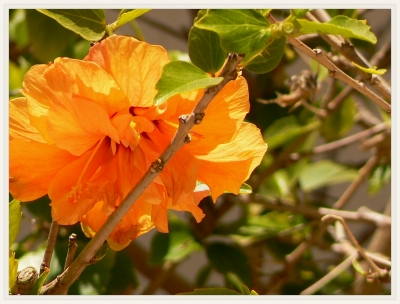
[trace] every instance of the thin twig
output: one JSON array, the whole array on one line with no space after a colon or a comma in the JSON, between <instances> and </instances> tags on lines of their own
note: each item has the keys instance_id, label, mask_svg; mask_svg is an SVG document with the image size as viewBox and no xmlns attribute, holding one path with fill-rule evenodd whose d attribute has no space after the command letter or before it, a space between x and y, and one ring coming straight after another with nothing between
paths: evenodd
<instances>
[{"instance_id":1,"label":"thin twig","mask_svg":"<svg viewBox=\"0 0 400 304\"><path fill-rule=\"evenodd\" d=\"M357 252L348 257L331 271L322 278L312 285L300 293L300 295L309 295L313 294L320 289L339 275L346 269L350 266L352 265L352 261L358 256Z\"/></svg>"},{"instance_id":2,"label":"thin twig","mask_svg":"<svg viewBox=\"0 0 400 304\"><path fill-rule=\"evenodd\" d=\"M57 237L58 233L59 227L58 223L56 221L52 221L49 232L44 255L43 260L40 266L40 275L45 271L46 267L50 269L50 265L52 257L52 256L56 242Z\"/></svg>"},{"instance_id":3,"label":"thin twig","mask_svg":"<svg viewBox=\"0 0 400 304\"><path fill-rule=\"evenodd\" d=\"M69 242L67 255L64 267L64 271L65 270L70 266L74 259L76 251L77 251L78 245L76 241L77 241L77 235L73 233L69 238Z\"/></svg>"},{"instance_id":4,"label":"thin twig","mask_svg":"<svg viewBox=\"0 0 400 304\"><path fill-rule=\"evenodd\" d=\"M320 49L316 49L312 50L306 45L298 39L288 36L287 41L299 50L311 58L315 60L328 69L330 76L340 80L351 86L362 94L370 99L383 109L389 114L391 113L391 105L389 104L380 97L366 87L364 83L358 82L351 77L346 74L327 58ZM272 24L276 22L273 16L269 14L268 18Z\"/></svg>"},{"instance_id":5,"label":"thin twig","mask_svg":"<svg viewBox=\"0 0 400 304\"><path fill-rule=\"evenodd\" d=\"M270 210L284 211L288 211L295 214L301 214L308 218L316 220L320 220L323 216L328 215L333 215L340 216L349 221L357 221L361 222L372 223L379 227L384 226L391 226L391 217L374 211L364 206L360 207L357 211L346 211L334 209L326 208L314 208L307 206L293 206L291 205L273 202L273 200L268 199L263 196L257 194L250 197L247 202L261 204L266 208Z\"/></svg>"},{"instance_id":6,"label":"thin twig","mask_svg":"<svg viewBox=\"0 0 400 304\"><path fill-rule=\"evenodd\" d=\"M372 66L349 42L345 42L341 37L332 35L320 34L321 38L322 38L332 46L335 50L339 52L348 60L364 67L369 68ZM368 74L369 73L363 73L366 80L380 92L384 96L390 101L391 99L391 89L388 83L381 76ZM331 19L325 10L318 9L313 11L306 14L306 18L314 22L318 22L314 15L318 14L318 19L322 22L326 22Z\"/></svg>"},{"instance_id":7,"label":"thin twig","mask_svg":"<svg viewBox=\"0 0 400 304\"><path fill-rule=\"evenodd\" d=\"M373 155L361 169L360 169L356 178L349 186L343 194L339 199L333 206L333 209L342 209L347 203L354 194L357 189L358 189L364 180L373 169L378 165L379 161L379 159L377 155Z\"/></svg>"},{"instance_id":8,"label":"thin twig","mask_svg":"<svg viewBox=\"0 0 400 304\"><path fill-rule=\"evenodd\" d=\"M390 126L386 123L382 123L373 127L347 137L343 138L339 140L318 146L314 148L308 153L292 153L290 156L291 160L298 160L303 157L315 155L328 152L333 150L338 149L353 143L370 136L383 131L387 129Z\"/></svg>"},{"instance_id":9,"label":"thin twig","mask_svg":"<svg viewBox=\"0 0 400 304\"><path fill-rule=\"evenodd\" d=\"M381 269L374 263L368 255L366 255L364 250L359 244L350 230L345 221L342 217L335 215L326 215L320 220L323 221L329 221L333 219L339 221L343 226L346 231L347 235L352 243L357 249L360 255L367 261L370 266L375 272L379 274L381 273Z\"/></svg>"},{"instance_id":10,"label":"thin twig","mask_svg":"<svg viewBox=\"0 0 400 304\"><path fill-rule=\"evenodd\" d=\"M237 67L244 57L237 54L231 54L228 58L223 70L219 76L224 78L221 83L213 87L206 89L203 96L196 105L191 115L181 116L179 126L170 144L155 163L153 164L133 189L128 194L121 204L114 213L109 216L106 222L82 251L68 269L51 282L42 288L41 294L62 294L75 281L90 262L111 232L120 221L134 203L160 172L162 168L171 158L186 142L187 135L196 123L200 123L204 115L204 111L212 100L227 83L237 77Z\"/></svg>"}]
</instances>

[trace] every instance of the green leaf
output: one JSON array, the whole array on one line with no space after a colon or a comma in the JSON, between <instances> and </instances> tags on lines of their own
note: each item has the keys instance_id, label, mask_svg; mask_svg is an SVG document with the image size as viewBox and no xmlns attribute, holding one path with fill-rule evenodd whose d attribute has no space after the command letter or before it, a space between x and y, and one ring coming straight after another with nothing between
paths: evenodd
<instances>
[{"instance_id":1,"label":"green leaf","mask_svg":"<svg viewBox=\"0 0 400 304\"><path fill-rule=\"evenodd\" d=\"M353 181L358 175L357 170L351 169L330 160L323 160L313 163L303 169L299 176L299 181L303 190L307 192L315 190L324 186L332 185L345 182Z\"/></svg>"},{"instance_id":2,"label":"green leaf","mask_svg":"<svg viewBox=\"0 0 400 304\"><path fill-rule=\"evenodd\" d=\"M354 98L348 97L343 100L343 101L339 108L328 116L328 118L323 121L320 130L322 136L329 142L342 138L354 125L354 118L357 112L357 109L353 99Z\"/></svg>"},{"instance_id":3,"label":"green leaf","mask_svg":"<svg viewBox=\"0 0 400 304\"><path fill-rule=\"evenodd\" d=\"M300 26L298 34L307 34L312 33L329 34L340 35L347 38L355 38L367 41L374 44L377 42L377 38L370 30L370 26L367 25L365 20L358 20L350 18L346 16L338 15L340 16L336 16L329 21L324 23L313 22L303 19L297 19L297 21Z\"/></svg>"},{"instance_id":4,"label":"green leaf","mask_svg":"<svg viewBox=\"0 0 400 304\"><path fill-rule=\"evenodd\" d=\"M220 70L224 63L226 58L227 53L221 48L220 43L219 37L217 33L211 31L198 28L193 26L189 32L188 41L188 45L189 55L191 60L196 66L200 68L204 71L211 74L215 73Z\"/></svg>"},{"instance_id":5,"label":"green leaf","mask_svg":"<svg viewBox=\"0 0 400 304\"><path fill-rule=\"evenodd\" d=\"M257 55L248 62L245 57L243 64L246 70L259 74L266 73L274 69L279 63L283 55L286 43L286 35L278 39L273 40L263 52Z\"/></svg>"},{"instance_id":6,"label":"green leaf","mask_svg":"<svg viewBox=\"0 0 400 304\"><path fill-rule=\"evenodd\" d=\"M286 144L290 142L297 137L301 135L316 129L320 126L320 122L316 120L312 120L306 125L301 125L295 116L291 115L274 121L266 130L263 135L264 139L268 144L269 149L271 150Z\"/></svg>"},{"instance_id":7,"label":"green leaf","mask_svg":"<svg viewBox=\"0 0 400 304\"><path fill-rule=\"evenodd\" d=\"M171 217L169 224L169 233L157 233L153 238L151 245L150 264L160 264L168 261L177 262L182 260L189 256L192 252L201 250L202 246L197 241L193 233L188 224L177 218Z\"/></svg>"},{"instance_id":8,"label":"green leaf","mask_svg":"<svg viewBox=\"0 0 400 304\"><path fill-rule=\"evenodd\" d=\"M13 292L14 286L16 281L18 269L18 260L15 259L15 254L10 248L9 253L9 291L12 292Z\"/></svg>"},{"instance_id":9,"label":"green leaf","mask_svg":"<svg viewBox=\"0 0 400 304\"><path fill-rule=\"evenodd\" d=\"M196 289L192 292L180 293L177 295L242 295L236 291L221 287L217 287L215 288L210 288Z\"/></svg>"},{"instance_id":10,"label":"green leaf","mask_svg":"<svg viewBox=\"0 0 400 304\"><path fill-rule=\"evenodd\" d=\"M20 201L13 199L9 204L9 248L13 244L18 234L20 227L22 216Z\"/></svg>"},{"instance_id":11,"label":"green leaf","mask_svg":"<svg viewBox=\"0 0 400 304\"><path fill-rule=\"evenodd\" d=\"M42 13L55 20L64 27L78 34L83 38L90 41L96 41L100 40L104 36L106 28L106 20L105 13L103 9L38 9L38 11Z\"/></svg>"},{"instance_id":12,"label":"green leaf","mask_svg":"<svg viewBox=\"0 0 400 304\"><path fill-rule=\"evenodd\" d=\"M48 275L49 275L50 271L50 269L48 268L46 268L43 273L39 276L35 283L29 292L29 295L39 295L40 291L40 290L44 284Z\"/></svg>"},{"instance_id":13,"label":"green leaf","mask_svg":"<svg viewBox=\"0 0 400 304\"><path fill-rule=\"evenodd\" d=\"M362 71L369 74L374 74L381 75L385 74L387 70L385 69L381 69L377 70L377 66L373 66L372 68L366 68L359 65L353 62L352 63L352 64Z\"/></svg>"},{"instance_id":14,"label":"green leaf","mask_svg":"<svg viewBox=\"0 0 400 304\"><path fill-rule=\"evenodd\" d=\"M258 293L256 291L252 290L251 291L250 295L258 295Z\"/></svg>"},{"instance_id":15,"label":"green leaf","mask_svg":"<svg viewBox=\"0 0 400 304\"><path fill-rule=\"evenodd\" d=\"M391 178L391 169L389 165L388 164L384 164L376 167L372 173L370 179L369 177L368 186L368 193L372 195L373 194L375 194L381 190L384 186L390 182Z\"/></svg>"},{"instance_id":16,"label":"green leaf","mask_svg":"<svg viewBox=\"0 0 400 304\"><path fill-rule=\"evenodd\" d=\"M310 11L310 9L292 9L291 11L293 14L294 15L298 18L303 18L308 11Z\"/></svg>"},{"instance_id":17,"label":"green leaf","mask_svg":"<svg viewBox=\"0 0 400 304\"><path fill-rule=\"evenodd\" d=\"M33 56L42 63L47 63L54 60L56 57L65 56L66 50L70 43L78 38L77 35L62 26L54 20L32 9L26 9L26 19L29 39L33 48Z\"/></svg>"},{"instance_id":18,"label":"green leaf","mask_svg":"<svg viewBox=\"0 0 400 304\"><path fill-rule=\"evenodd\" d=\"M242 250L236 247L223 243L215 242L207 245L206 250L207 256L209 260L215 269L219 272L226 275L229 271L235 274L247 285L251 285L251 270L248 259Z\"/></svg>"},{"instance_id":19,"label":"green leaf","mask_svg":"<svg viewBox=\"0 0 400 304\"><path fill-rule=\"evenodd\" d=\"M209 9L205 15L195 22L195 26L199 28L215 32L219 35L222 47L226 52L230 52L249 55L258 53L264 48L269 38L270 34L269 22L262 14L261 12L254 9Z\"/></svg>"},{"instance_id":20,"label":"green leaf","mask_svg":"<svg viewBox=\"0 0 400 304\"><path fill-rule=\"evenodd\" d=\"M106 27L110 27L111 31L114 32L120 27L129 22L146 13L152 9L125 9L121 10L117 19L115 22Z\"/></svg>"},{"instance_id":21,"label":"green leaf","mask_svg":"<svg viewBox=\"0 0 400 304\"><path fill-rule=\"evenodd\" d=\"M175 95L209 87L219 84L223 79L222 77L212 78L205 72L191 63L180 61L172 61L165 65L160 79L159 80L156 85L158 92L154 99L154 105L158 106L165 102L169 98Z\"/></svg>"}]
</instances>

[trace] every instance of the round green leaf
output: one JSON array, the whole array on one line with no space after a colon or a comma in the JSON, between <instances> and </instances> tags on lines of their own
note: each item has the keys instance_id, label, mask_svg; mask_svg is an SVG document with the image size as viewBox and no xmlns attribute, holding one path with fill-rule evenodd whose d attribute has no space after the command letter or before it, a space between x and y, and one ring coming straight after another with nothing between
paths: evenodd
<instances>
[{"instance_id":1,"label":"round green leaf","mask_svg":"<svg viewBox=\"0 0 400 304\"><path fill-rule=\"evenodd\" d=\"M195 27L215 32L219 35L222 47L226 52L230 52L249 55L260 52L265 46L269 38L270 34L269 22L262 14L260 11L253 9L209 9L200 19L195 22Z\"/></svg>"},{"instance_id":2,"label":"round green leaf","mask_svg":"<svg viewBox=\"0 0 400 304\"><path fill-rule=\"evenodd\" d=\"M218 71L223 65L225 61L227 53L221 48L218 34L214 32L197 28L198 27L193 26L189 32L188 41L188 46L189 54L190 58L193 63L204 71L208 73L214 73Z\"/></svg>"},{"instance_id":3,"label":"round green leaf","mask_svg":"<svg viewBox=\"0 0 400 304\"><path fill-rule=\"evenodd\" d=\"M278 39L273 40L264 51L248 61L244 60L243 64L246 70L259 74L266 73L274 69L279 63L283 55L286 43L286 35Z\"/></svg>"},{"instance_id":4,"label":"round green leaf","mask_svg":"<svg viewBox=\"0 0 400 304\"><path fill-rule=\"evenodd\" d=\"M164 66L161 77L155 86L158 92L154 99L154 105L159 106L169 98L175 95L196 90L213 86L218 84L224 79L220 76L215 78L211 77L205 72L191 63L182 61L172 61Z\"/></svg>"},{"instance_id":5,"label":"round green leaf","mask_svg":"<svg viewBox=\"0 0 400 304\"><path fill-rule=\"evenodd\" d=\"M20 201L13 199L9 204L9 248L13 244L19 232L22 215Z\"/></svg>"},{"instance_id":6,"label":"round green leaf","mask_svg":"<svg viewBox=\"0 0 400 304\"><path fill-rule=\"evenodd\" d=\"M78 34L83 38L90 41L98 41L104 36L106 27L106 20L105 13L103 9L38 9L38 11L54 19L60 24L64 27Z\"/></svg>"}]
</instances>

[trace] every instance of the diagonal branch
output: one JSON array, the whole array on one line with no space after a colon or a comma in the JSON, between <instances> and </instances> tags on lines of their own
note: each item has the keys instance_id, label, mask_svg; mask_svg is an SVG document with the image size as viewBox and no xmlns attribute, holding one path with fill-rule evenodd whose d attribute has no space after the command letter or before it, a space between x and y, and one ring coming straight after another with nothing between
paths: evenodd
<instances>
[{"instance_id":1,"label":"diagonal branch","mask_svg":"<svg viewBox=\"0 0 400 304\"><path fill-rule=\"evenodd\" d=\"M66 271L65 271L54 280L42 288L40 294L63 294L69 287L80 275L85 268L89 265L91 260L115 227L139 197L161 171L163 167L172 157L187 141L187 136L194 125L200 123L204 115L204 111L212 100L225 85L230 81L236 79L237 75L237 66L243 60L243 55L234 54L230 54L224 68L219 76L224 78L221 83L213 87L206 89L204 95L199 101L190 115L184 115L179 118L180 124L170 144L157 160L149 169L133 189L129 192L127 196L113 214L111 214L105 223Z\"/></svg>"}]
</instances>

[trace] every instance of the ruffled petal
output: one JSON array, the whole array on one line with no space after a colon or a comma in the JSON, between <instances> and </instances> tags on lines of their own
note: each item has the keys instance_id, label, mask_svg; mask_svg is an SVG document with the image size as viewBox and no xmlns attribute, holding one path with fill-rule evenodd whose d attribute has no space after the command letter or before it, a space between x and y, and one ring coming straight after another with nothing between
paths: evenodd
<instances>
[{"instance_id":1,"label":"ruffled petal","mask_svg":"<svg viewBox=\"0 0 400 304\"><path fill-rule=\"evenodd\" d=\"M21 201L31 201L41 197L47 193L52 180L58 171L77 159L78 158L66 151L60 149L54 145L50 145L40 142L32 141L28 142L20 139L12 139L9 144L9 164L10 176L9 189L13 197Z\"/></svg>"},{"instance_id":2,"label":"ruffled petal","mask_svg":"<svg viewBox=\"0 0 400 304\"><path fill-rule=\"evenodd\" d=\"M243 123L234 137L229 143L218 145L217 148L206 155L195 155L201 162L198 178L210 187L213 200L216 201L217 197L226 191L236 194L238 194L241 186L249 177L251 173L260 163L267 149L267 145L263 139L258 128L252 124L248 123Z\"/></svg>"},{"instance_id":3,"label":"ruffled petal","mask_svg":"<svg viewBox=\"0 0 400 304\"><path fill-rule=\"evenodd\" d=\"M51 106L47 115L48 123L48 130L49 134L57 146L70 152L75 155L80 155L89 149L104 136L108 136L119 143L119 138L117 130L112 126L107 114L100 106L93 102L78 98L74 98L64 103L55 103Z\"/></svg>"},{"instance_id":4,"label":"ruffled petal","mask_svg":"<svg viewBox=\"0 0 400 304\"><path fill-rule=\"evenodd\" d=\"M130 37L120 36L112 36L94 45L84 60L95 62L114 78L122 90L129 99L132 106L141 107L150 107L157 92L155 85L160 77L163 67L169 60L167 52L160 46L154 46L134 39Z\"/></svg>"},{"instance_id":5,"label":"ruffled petal","mask_svg":"<svg viewBox=\"0 0 400 304\"><path fill-rule=\"evenodd\" d=\"M74 224L81 219L84 214L98 201L103 200L105 193L102 186L106 185L109 182L113 182L113 176L103 174L103 181L100 179L95 180L95 173L112 160L112 155L109 140L103 140L93 149L88 151L75 161L71 162L63 168L59 170L49 185L48 194L51 200L52 212L53 219L62 225L69 225Z\"/></svg>"},{"instance_id":6,"label":"ruffled petal","mask_svg":"<svg viewBox=\"0 0 400 304\"><path fill-rule=\"evenodd\" d=\"M9 133L10 139L15 138L20 138L27 141L32 140L38 142L45 142L43 138L36 128L31 126L29 117L27 109L27 103L26 98L17 98L9 101Z\"/></svg>"}]
</instances>

